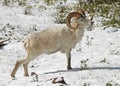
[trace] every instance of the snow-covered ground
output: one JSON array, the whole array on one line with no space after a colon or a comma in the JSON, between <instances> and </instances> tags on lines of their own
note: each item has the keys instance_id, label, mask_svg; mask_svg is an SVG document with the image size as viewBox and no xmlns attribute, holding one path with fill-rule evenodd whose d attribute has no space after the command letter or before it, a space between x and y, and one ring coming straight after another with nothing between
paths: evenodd
<instances>
[{"instance_id":1,"label":"snow-covered ground","mask_svg":"<svg viewBox=\"0 0 120 86\"><path fill-rule=\"evenodd\" d=\"M34 76L24 77L23 74L23 69L21 66L16 75L16 79L14 80L11 79L10 74L17 60L25 56L25 49L23 48L23 44L22 42L26 36L30 33L34 31L40 31L46 28L46 27L57 26L64 26L62 25L58 25L53 22L54 18L50 16L50 12L47 11L49 10L44 11L49 13L44 15L42 12L41 16L31 15L24 15L22 11L23 11L23 8L19 7L18 8L1 6L0 9L0 38L10 38L10 42L7 45L0 49L0 86L61 86L63 85L61 84L54 84L52 83L52 79L58 77L64 77L64 79L68 86L107 86L105 85L112 86L120 86L120 34L120 29L116 29L111 27L106 29L103 29L103 27L99 27L95 26L95 28L91 31L86 31L85 29L85 34L81 42L77 44L76 48L72 50L72 70L67 70L66 67L66 56L63 54L59 52L49 55L42 55L40 56L29 64L29 75L33 72L37 73L38 75L38 81L34 81L35 77ZM83 64L81 64L81 61L84 61L87 60L85 63L86 67L86 70L82 70L80 69ZM40 14L39 11L38 14ZM33 30L36 29L38 30Z\"/></svg>"}]
</instances>

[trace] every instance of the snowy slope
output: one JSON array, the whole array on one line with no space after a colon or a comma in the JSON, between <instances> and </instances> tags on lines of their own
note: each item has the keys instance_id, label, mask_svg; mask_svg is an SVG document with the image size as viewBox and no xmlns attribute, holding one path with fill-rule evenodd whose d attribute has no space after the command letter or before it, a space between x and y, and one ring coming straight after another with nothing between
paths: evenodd
<instances>
[{"instance_id":1,"label":"snowy slope","mask_svg":"<svg viewBox=\"0 0 120 86\"><path fill-rule=\"evenodd\" d=\"M29 64L29 73L34 72L35 72L39 75L38 82L34 82L32 76L28 77L24 77L23 75L23 71L22 66L19 70L16 75L17 79L15 80L11 80L10 74L13 68L16 61L25 55L25 51L21 43L10 44L6 46L2 49L0 51L0 65L1 63L0 72L2 77L0 78L1 86L11 86L15 85L20 86L37 86L35 85L42 86L54 86L51 82L49 79L57 77L64 77L65 81L71 86L82 86L85 84L83 83L90 84L90 86L105 86L105 84L109 82L110 83L114 85L112 86L119 86L120 84L120 69L119 65L120 65L119 61L120 61L119 55L120 55L119 37L120 31L115 32L111 32L112 30L112 29L107 30L103 30L99 28L96 28L96 29L90 32L84 32L86 33L81 44L82 51L77 50L79 49L79 45L78 44L77 48L72 51L72 65L73 69L70 71L66 70L66 60L65 55L59 52L51 55L42 55L38 58ZM80 70L80 65L81 67L80 61L84 60L88 59L90 59L86 62L88 69L84 70ZM90 45L87 44L86 37L89 36L94 38L92 40ZM59 86L59 84L55 85L55 86ZM109 31L110 31L110 33L108 33Z\"/></svg>"},{"instance_id":2,"label":"snowy slope","mask_svg":"<svg viewBox=\"0 0 120 86\"><path fill-rule=\"evenodd\" d=\"M65 81L66 82L68 86L106 86L106 84L111 84L114 86L120 86L120 34L120 30L111 27L104 30L103 27L96 27L91 31L86 31L85 29L85 34L82 41L81 42L77 44L76 48L72 50L72 70L67 70L66 67L66 59L65 55L59 52L49 55L42 55L40 56L29 64L29 75L33 72L37 73L38 75L38 81L34 81L35 77L34 76L24 77L23 74L23 69L21 66L16 75L16 79L14 80L11 79L10 74L17 60L23 58L25 55L25 49L23 48L23 44L22 42L26 36L30 33L34 31L40 31L48 27L55 26L62 26L64 25L60 25L54 24L53 20L55 20L50 15L50 14L49 10L46 10L47 14L43 15L44 11L41 16L36 15L24 15L22 11L23 11L23 8L19 7L18 8L14 7L11 8L7 7L2 7L1 5L0 10L0 37L4 38L8 38L8 37L12 40L6 46L0 49L0 86L60 86L62 84L54 84L52 83L52 79L58 77L64 77ZM81 61L84 61L87 60L86 65L87 70L80 70L81 66L82 66ZM37 30L33 29L37 28ZM65 86L67 85L62 85Z\"/></svg>"}]
</instances>

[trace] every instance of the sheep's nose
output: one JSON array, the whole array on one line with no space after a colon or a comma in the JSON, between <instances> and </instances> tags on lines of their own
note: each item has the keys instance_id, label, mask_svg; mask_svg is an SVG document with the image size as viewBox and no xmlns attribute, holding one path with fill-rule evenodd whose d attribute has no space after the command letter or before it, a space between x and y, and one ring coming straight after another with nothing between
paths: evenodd
<instances>
[{"instance_id":1,"label":"sheep's nose","mask_svg":"<svg viewBox=\"0 0 120 86\"><path fill-rule=\"evenodd\" d=\"M94 24L93 20L92 22L91 20L91 24Z\"/></svg>"}]
</instances>

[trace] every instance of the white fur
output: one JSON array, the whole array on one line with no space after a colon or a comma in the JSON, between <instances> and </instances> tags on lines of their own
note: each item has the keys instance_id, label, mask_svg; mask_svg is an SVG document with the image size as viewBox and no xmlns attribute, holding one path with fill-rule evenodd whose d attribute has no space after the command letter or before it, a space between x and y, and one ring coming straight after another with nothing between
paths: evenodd
<instances>
[{"instance_id":1,"label":"white fur","mask_svg":"<svg viewBox=\"0 0 120 86\"><path fill-rule=\"evenodd\" d=\"M37 32L32 34L25 40L24 45L25 48L27 52L27 54L25 58L21 60L17 61L17 62L14 69L13 68L13 72L11 74L12 77L15 77L16 72L20 65L23 64L24 69L25 73L25 76L28 76L28 70L27 66L29 62L37 57L41 54L47 54L56 53L54 52L60 51L64 53L66 53L67 59L67 68L70 69L71 69L71 52L72 48L74 48L77 43L81 40L84 34L84 29L85 27L90 25L90 20L86 19L85 19L84 23L80 18L78 21L79 25L76 29L72 31L73 30L69 29L70 28L66 26L64 27L56 27L47 29L40 32Z\"/></svg>"}]
</instances>

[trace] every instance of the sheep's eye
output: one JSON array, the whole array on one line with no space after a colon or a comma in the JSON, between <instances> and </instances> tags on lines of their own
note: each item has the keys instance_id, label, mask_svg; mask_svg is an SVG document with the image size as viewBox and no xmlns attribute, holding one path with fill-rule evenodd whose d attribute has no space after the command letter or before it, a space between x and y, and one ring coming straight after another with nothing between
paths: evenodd
<instances>
[{"instance_id":1,"label":"sheep's eye","mask_svg":"<svg viewBox=\"0 0 120 86\"><path fill-rule=\"evenodd\" d=\"M81 21L84 21L82 18Z\"/></svg>"}]
</instances>

